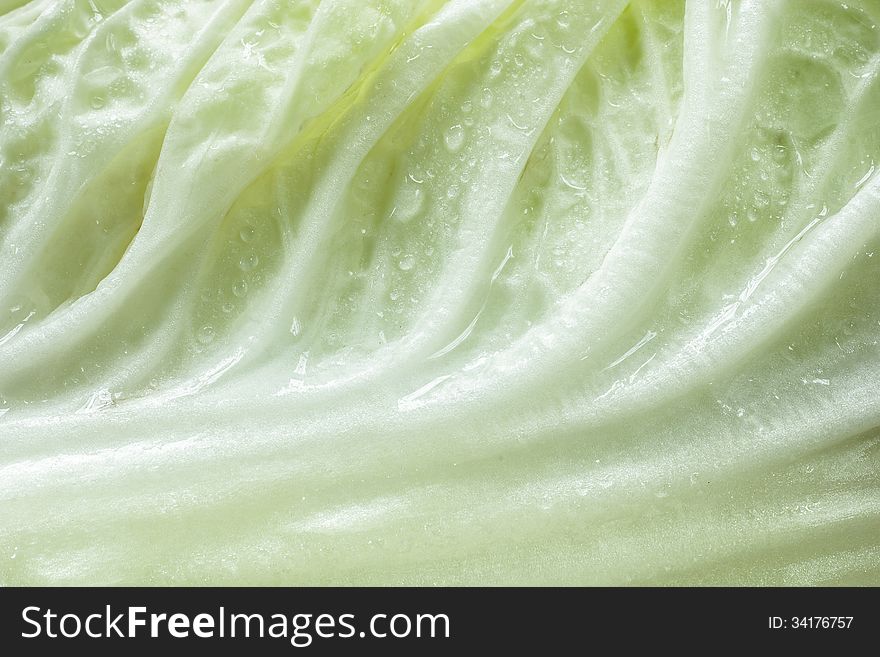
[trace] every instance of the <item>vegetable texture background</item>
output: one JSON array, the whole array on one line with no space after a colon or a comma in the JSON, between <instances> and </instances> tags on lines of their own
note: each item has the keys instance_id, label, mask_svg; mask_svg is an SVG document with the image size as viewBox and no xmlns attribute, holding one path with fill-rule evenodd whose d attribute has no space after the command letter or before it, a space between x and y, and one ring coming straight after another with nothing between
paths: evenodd
<instances>
[{"instance_id":1,"label":"vegetable texture background","mask_svg":"<svg viewBox=\"0 0 880 657\"><path fill-rule=\"evenodd\" d=\"M876 0L446 0L0 0L0 583L164 583L879 584L880 578L880 85L880 3Z\"/></svg>"}]
</instances>

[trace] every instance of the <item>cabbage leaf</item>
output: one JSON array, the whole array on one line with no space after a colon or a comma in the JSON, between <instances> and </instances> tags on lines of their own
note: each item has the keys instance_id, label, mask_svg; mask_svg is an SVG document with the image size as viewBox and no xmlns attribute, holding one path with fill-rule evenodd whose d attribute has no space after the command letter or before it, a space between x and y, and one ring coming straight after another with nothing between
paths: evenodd
<instances>
[{"instance_id":1,"label":"cabbage leaf","mask_svg":"<svg viewBox=\"0 0 880 657\"><path fill-rule=\"evenodd\" d=\"M880 29L880 2L822 0L6 0L0 3L0 584L880 584Z\"/></svg>"}]
</instances>

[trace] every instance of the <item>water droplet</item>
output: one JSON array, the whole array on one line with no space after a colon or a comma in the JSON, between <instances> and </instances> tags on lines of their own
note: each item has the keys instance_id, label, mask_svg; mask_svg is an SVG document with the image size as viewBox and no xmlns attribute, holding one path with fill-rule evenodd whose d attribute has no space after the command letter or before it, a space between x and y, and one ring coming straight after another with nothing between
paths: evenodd
<instances>
[{"instance_id":1,"label":"water droplet","mask_svg":"<svg viewBox=\"0 0 880 657\"><path fill-rule=\"evenodd\" d=\"M197 339L200 344L207 345L213 342L215 337L215 332L212 326L206 325L200 328L197 333Z\"/></svg>"},{"instance_id":2,"label":"water droplet","mask_svg":"<svg viewBox=\"0 0 880 657\"><path fill-rule=\"evenodd\" d=\"M556 21L559 26L563 28L568 28L570 24L570 19L569 15L567 11L562 11L557 15Z\"/></svg>"},{"instance_id":3,"label":"water droplet","mask_svg":"<svg viewBox=\"0 0 880 657\"><path fill-rule=\"evenodd\" d=\"M104 107L106 103L106 99L101 96L94 96L92 99L90 104L93 109L100 109Z\"/></svg>"},{"instance_id":4,"label":"water droplet","mask_svg":"<svg viewBox=\"0 0 880 657\"><path fill-rule=\"evenodd\" d=\"M773 157L774 161L781 164L785 161L786 157L786 150L785 146L781 145L777 145L773 151Z\"/></svg>"},{"instance_id":5,"label":"water droplet","mask_svg":"<svg viewBox=\"0 0 880 657\"><path fill-rule=\"evenodd\" d=\"M491 77L497 77L501 72L503 68L503 63L499 60L494 60L490 66L490 70L489 72Z\"/></svg>"},{"instance_id":6,"label":"water droplet","mask_svg":"<svg viewBox=\"0 0 880 657\"><path fill-rule=\"evenodd\" d=\"M226 302L222 305L221 309L224 314L230 314L232 313L234 309L234 305L230 302Z\"/></svg>"},{"instance_id":7,"label":"water droplet","mask_svg":"<svg viewBox=\"0 0 880 657\"><path fill-rule=\"evenodd\" d=\"M399 299L399 294L398 290L395 289L390 292L389 297L391 301L395 301Z\"/></svg>"},{"instance_id":8,"label":"water droplet","mask_svg":"<svg viewBox=\"0 0 880 657\"><path fill-rule=\"evenodd\" d=\"M87 401L77 412L79 414L90 413L108 408L115 405L114 395L109 389L103 388L94 392Z\"/></svg>"},{"instance_id":9,"label":"water droplet","mask_svg":"<svg viewBox=\"0 0 880 657\"><path fill-rule=\"evenodd\" d=\"M415 258L411 255L407 255L399 261L398 265L401 270L405 271L409 271L414 267L415 263Z\"/></svg>"},{"instance_id":10,"label":"water droplet","mask_svg":"<svg viewBox=\"0 0 880 657\"><path fill-rule=\"evenodd\" d=\"M246 296L248 289L248 285L246 281L240 280L233 285L233 293L235 296L240 298Z\"/></svg>"},{"instance_id":11,"label":"water droplet","mask_svg":"<svg viewBox=\"0 0 880 657\"><path fill-rule=\"evenodd\" d=\"M473 108L473 104L471 100L467 100L461 105L461 109L463 113L469 113L471 112Z\"/></svg>"},{"instance_id":12,"label":"water droplet","mask_svg":"<svg viewBox=\"0 0 880 657\"><path fill-rule=\"evenodd\" d=\"M240 230L239 235L240 239L244 242L247 243L252 241L255 235L255 229L251 226L245 226Z\"/></svg>"},{"instance_id":13,"label":"water droplet","mask_svg":"<svg viewBox=\"0 0 880 657\"><path fill-rule=\"evenodd\" d=\"M446 132L444 136L444 139L447 149L452 152L458 152L462 147L465 140L465 132L461 125L456 124L450 127Z\"/></svg>"},{"instance_id":14,"label":"water droplet","mask_svg":"<svg viewBox=\"0 0 880 657\"><path fill-rule=\"evenodd\" d=\"M488 88L484 88L481 93L480 102L481 107L485 109L490 108L493 102L493 92Z\"/></svg>"},{"instance_id":15,"label":"water droplet","mask_svg":"<svg viewBox=\"0 0 880 657\"><path fill-rule=\"evenodd\" d=\"M409 222L421 212L425 202L425 194L421 187L413 185L406 185L400 191L396 200L395 206L391 214L397 221L404 222Z\"/></svg>"},{"instance_id":16,"label":"water droplet","mask_svg":"<svg viewBox=\"0 0 880 657\"><path fill-rule=\"evenodd\" d=\"M517 67L522 67L524 64L524 58L522 54L517 52L514 56L514 62Z\"/></svg>"},{"instance_id":17,"label":"water droplet","mask_svg":"<svg viewBox=\"0 0 880 657\"><path fill-rule=\"evenodd\" d=\"M256 268L259 264L259 257L255 254L251 254L244 256L240 259L239 266L240 269L245 272L251 271Z\"/></svg>"},{"instance_id":18,"label":"water droplet","mask_svg":"<svg viewBox=\"0 0 880 657\"><path fill-rule=\"evenodd\" d=\"M750 156L752 161L756 162L760 161L761 157L761 155L757 148L752 148L750 152Z\"/></svg>"}]
</instances>

